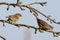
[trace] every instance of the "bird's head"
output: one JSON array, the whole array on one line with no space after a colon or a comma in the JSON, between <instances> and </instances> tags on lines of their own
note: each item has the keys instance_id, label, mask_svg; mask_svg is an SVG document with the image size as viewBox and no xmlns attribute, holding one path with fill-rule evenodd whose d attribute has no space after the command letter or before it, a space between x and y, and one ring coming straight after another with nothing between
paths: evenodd
<instances>
[{"instance_id":1,"label":"bird's head","mask_svg":"<svg viewBox=\"0 0 60 40\"><path fill-rule=\"evenodd\" d=\"M21 17L22 15L20 13L16 13L16 15Z\"/></svg>"}]
</instances>

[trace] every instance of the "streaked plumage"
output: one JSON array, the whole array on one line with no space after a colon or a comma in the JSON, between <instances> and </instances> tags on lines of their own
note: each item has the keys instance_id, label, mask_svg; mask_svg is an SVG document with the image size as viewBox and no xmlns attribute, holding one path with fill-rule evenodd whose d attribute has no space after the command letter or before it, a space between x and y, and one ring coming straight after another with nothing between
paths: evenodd
<instances>
[{"instance_id":1,"label":"streaked plumage","mask_svg":"<svg viewBox=\"0 0 60 40\"><path fill-rule=\"evenodd\" d=\"M40 33L43 29L45 31L49 31L53 30L53 27L44 21L40 19L37 20L39 21L37 21L40 29Z\"/></svg>"},{"instance_id":2,"label":"streaked plumage","mask_svg":"<svg viewBox=\"0 0 60 40\"><path fill-rule=\"evenodd\" d=\"M22 15L18 13L11 15L6 18L8 18L7 21L9 21L11 23L16 23Z\"/></svg>"},{"instance_id":3,"label":"streaked plumage","mask_svg":"<svg viewBox=\"0 0 60 40\"><path fill-rule=\"evenodd\" d=\"M40 33L41 32L46 31L51 31L52 33L53 27L43 20L39 19L37 15L36 14L32 14L36 17L39 28Z\"/></svg>"}]
</instances>

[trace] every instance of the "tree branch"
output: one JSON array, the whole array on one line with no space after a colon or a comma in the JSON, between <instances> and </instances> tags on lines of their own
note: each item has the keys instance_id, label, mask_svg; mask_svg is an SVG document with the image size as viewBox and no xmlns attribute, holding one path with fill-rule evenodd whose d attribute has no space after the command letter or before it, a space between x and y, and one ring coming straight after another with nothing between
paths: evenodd
<instances>
[{"instance_id":1,"label":"tree branch","mask_svg":"<svg viewBox=\"0 0 60 40\"><path fill-rule=\"evenodd\" d=\"M0 22L4 22L13 25L19 28L20 27L22 26L27 28L31 28L35 30L35 35L38 29L39 30L40 28L37 28L35 26L25 25L25 24L12 24L12 23L10 23L9 21L6 21L6 20L0 20ZM54 32L54 31L46 31L47 32L53 33L54 36L56 36L59 35L60 36L60 32ZM44 30L45 31L45 30ZM56 34L56 35L55 35Z\"/></svg>"},{"instance_id":2,"label":"tree branch","mask_svg":"<svg viewBox=\"0 0 60 40\"><path fill-rule=\"evenodd\" d=\"M0 38L3 38L1 39L6 40L4 37L0 36Z\"/></svg>"},{"instance_id":3,"label":"tree branch","mask_svg":"<svg viewBox=\"0 0 60 40\"><path fill-rule=\"evenodd\" d=\"M56 24L59 24L60 26L60 22L56 22L55 19L49 18L51 17L46 15L34 8L31 8L36 11L34 12L37 12L45 17L49 20L51 21L49 22L52 22Z\"/></svg>"},{"instance_id":4,"label":"tree branch","mask_svg":"<svg viewBox=\"0 0 60 40\"><path fill-rule=\"evenodd\" d=\"M41 6L45 6L44 5L48 3L46 2L33 2L35 3L31 3L28 5L40 4Z\"/></svg>"},{"instance_id":5,"label":"tree branch","mask_svg":"<svg viewBox=\"0 0 60 40\"><path fill-rule=\"evenodd\" d=\"M7 11L9 8L9 6L13 6L13 7L17 6L21 8L19 9L24 10L24 9L20 7L24 7L25 7L29 9L31 13L32 12L34 12L37 16L38 14L39 13L45 17L49 20L51 20L49 21L60 25L60 22L56 22L55 20L50 18L50 17L46 15L34 8L30 5L29 4L25 5L19 3L15 4L11 3L11 4L4 2L0 2L0 5L8 5ZM35 3L39 4L40 3L36 2L31 4L37 4ZM46 3L46 2L45 1L45 3ZM38 12L38 13L37 14L37 12Z\"/></svg>"},{"instance_id":6,"label":"tree branch","mask_svg":"<svg viewBox=\"0 0 60 40\"><path fill-rule=\"evenodd\" d=\"M18 4L19 0L16 1L18 2L16 4L12 3L0 2L0 5L7 5L8 6L7 10L9 10L9 6L14 6L12 7L18 6L22 11L23 8L22 7L28 8L32 14L33 11L38 17L38 13L42 15L52 22L60 25L60 22L56 22L53 18L52 20L49 16L47 16L41 12L31 6L31 4L26 4L28 5L26 5L19 3ZM14 25L18 27L23 26L28 28L32 28L35 29L35 34L37 30L38 30L40 29L33 26L22 24L14 24L7 22L9 21L4 20L0 20L0 22L1 22L5 23L3 22L8 23ZM58 34L56 35L60 34L60 32L55 32L52 34ZM43 3L45 2L41 3L40 4L41 5L47 4L45 3L47 2ZM34 3L31 3L34 4L39 4L38 2ZM51 33L52 33L52 32L51 31Z\"/></svg>"},{"instance_id":7,"label":"tree branch","mask_svg":"<svg viewBox=\"0 0 60 40\"><path fill-rule=\"evenodd\" d=\"M4 20L0 20L0 22L4 22L10 24L11 24L18 27L18 28L22 26L24 27L31 28L35 30L36 30L39 29L34 26L27 25L23 24L13 24L8 21ZM35 31L35 32L36 32L37 31Z\"/></svg>"}]
</instances>

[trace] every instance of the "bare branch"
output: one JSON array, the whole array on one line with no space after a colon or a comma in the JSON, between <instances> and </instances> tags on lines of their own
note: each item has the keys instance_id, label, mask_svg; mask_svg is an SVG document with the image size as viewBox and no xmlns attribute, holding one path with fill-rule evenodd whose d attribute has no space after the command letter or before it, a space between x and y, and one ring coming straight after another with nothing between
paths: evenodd
<instances>
[{"instance_id":1,"label":"bare branch","mask_svg":"<svg viewBox=\"0 0 60 40\"><path fill-rule=\"evenodd\" d=\"M57 22L53 19L46 15L34 8L30 5L24 5L19 3L17 4L11 4L4 2L0 2L0 5L4 5L2 4L7 5L8 5L8 9L7 10L9 9L9 6L13 6L13 7L17 6L20 7L21 10L25 10L21 7L25 7L29 9L31 13L34 12L38 17L38 13L42 15L48 19L49 21L60 25L60 22Z\"/></svg>"},{"instance_id":2,"label":"bare branch","mask_svg":"<svg viewBox=\"0 0 60 40\"><path fill-rule=\"evenodd\" d=\"M6 40L4 37L0 36L0 38L3 38L1 39Z\"/></svg>"},{"instance_id":3,"label":"bare branch","mask_svg":"<svg viewBox=\"0 0 60 40\"><path fill-rule=\"evenodd\" d=\"M47 16L41 12L31 6L33 4L39 4L43 6L47 3L45 2L40 2L42 3L38 2L40 3L37 2L25 5L23 4L20 3L22 2L18 3L19 1L19 0L17 0L17 3L16 4L12 3L0 2L0 5L7 5L8 6L7 11L9 8L9 6L13 6L13 7L17 6L22 10L24 9L22 7L28 8L32 14L33 11L38 17L38 13L42 15L52 22L58 24L60 24L60 22L56 22L53 18L52 20L49 16ZM5 23L3 22L14 25L18 27L23 26L28 28L32 28L36 31L34 32L37 33L35 32L41 28L35 28L37 27L33 26L22 24L15 24L9 23L9 21L4 20L0 20L0 22L1 22ZM60 33L60 32L46 31L49 32L50 32L54 34L59 35ZM42 25L44 25L43 23ZM44 31L45 31L45 30L44 29Z\"/></svg>"},{"instance_id":4,"label":"bare branch","mask_svg":"<svg viewBox=\"0 0 60 40\"><path fill-rule=\"evenodd\" d=\"M40 14L47 18L49 20L51 20L49 21L60 25L60 22L56 22L55 19L49 18L51 17L46 15L34 8L31 8L36 11Z\"/></svg>"},{"instance_id":5,"label":"bare branch","mask_svg":"<svg viewBox=\"0 0 60 40\"><path fill-rule=\"evenodd\" d=\"M10 5L14 7L16 6L20 7L21 10L25 10L22 8L21 7L25 7L28 8L30 10L30 12L35 12L35 14L39 15L37 13L38 12L39 13L45 17L46 17L47 19L50 20L50 22L56 23L55 23L60 25L60 22L56 22L54 19L52 19L49 16L47 16L41 12L34 8L31 5L24 5L19 3L18 4L10 4L5 2L0 2L0 5L3 5L4 4L4 5L8 5L8 10ZM42 3L45 4L45 3ZM37 12L36 11L37 11Z\"/></svg>"},{"instance_id":6,"label":"bare branch","mask_svg":"<svg viewBox=\"0 0 60 40\"><path fill-rule=\"evenodd\" d=\"M39 4L42 6L43 6L48 2L33 2L35 3L31 3L28 5Z\"/></svg>"},{"instance_id":7,"label":"bare branch","mask_svg":"<svg viewBox=\"0 0 60 40\"><path fill-rule=\"evenodd\" d=\"M31 28L35 30L35 34L36 34L37 30L40 30L40 28L37 28L35 26L25 25L25 24L12 24L12 23L10 23L7 21L6 20L0 20L0 22L4 22L15 26L18 27L18 28L22 26L27 28ZM60 34L60 32L54 32L54 31L46 31L47 32L53 33L53 35L57 34L56 36ZM44 30L45 31L45 30Z\"/></svg>"},{"instance_id":8,"label":"bare branch","mask_svg":"<svg viewBox=\"0 0 60 40\"><path fill-rule=\"evenodd\" d=\"M34 26L27 25L23 24L13 24L8 21L4 20L0 20L0 22L4 22L10 24L11 24L18 27L18 28L22 26L24 27L31 28L35 30L35 34L37 29L39 29Z\"/></svg>"},{"instance_id":9,"label":"bare branch","mask_svg":"<svg viewBox=\"0 0 60 40\"><path fill-rule=\"evenodd\" d=\"M28 28L31 28L36 29L34 28L36 27L27 25L21 24L13 24L8 21L4 20L0 20L0 22L3 22L11 24L19 27L20 26L24 26Z\"/></svg>"}]
</instances>

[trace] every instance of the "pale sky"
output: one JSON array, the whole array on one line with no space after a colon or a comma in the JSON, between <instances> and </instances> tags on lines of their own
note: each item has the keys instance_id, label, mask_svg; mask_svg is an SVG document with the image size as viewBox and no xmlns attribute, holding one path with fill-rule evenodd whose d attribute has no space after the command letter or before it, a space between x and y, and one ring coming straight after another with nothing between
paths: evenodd
<instances>
[{"instance_id":1,"label":"pale sky","mask_svg":"<svg viewBox=\"0 0 60 40\"><path fill-rule=\"evenodd\" d=\"M26 36L30 36L31 39L29 40L60 40L60 37L53 37L53 34L48 32L40 33L38 30L36 35L35 33L34 35L34 30L30 28L30 29L24 27L18 28L16 26L6 23L4 24L6 25L4 28L1 22L0 23L0 35L1 35L7 39L8 40L27 40L25 39L26 37ZM6 20L8 19L4 17L6 16L10 16L9 15L17 13L21 13L22 15L21 19L18 19L20 20L16 23L20 23L34 26L38 26L35 18L29 11L26 7L26 10L24 11L22 11L18 8L20 7L15 7L15 8L11 6L10 7L9 11L6 10L7 6L5 5L0 5L0 19ZM37 9L43 13L47 15L51 15L52 17L56 19L57 22L60 21L59 19L60 19L59 15L60 17L60 10L59 12L60 8L60 4L59 6L60 2L60 0L21 0L23 4L28 4L33 2L37 2L35 1L40 2L44 2L42 1L46 2L45 1L47 2L46 6L43 7L39 5L33 5L33 7ZM51 24L49 21L45 20L47 19L41 15L39 15L39 19L40 17L43 21L44 20L53 26L54 27L54 31L60 31L60 27L59 29L60 25L54 24L55 23ZM16 0L0 0L0 2L5 2L12 3L16 3ZM26 32L30 32L28 33L31 35L26 34ZM29 31L27 31L27 30L28 30ZM29 38L27 38L27 39L28 39ZM2 40L2 39L1 38L1 40Z\"/></svg>"}]
</instances>

